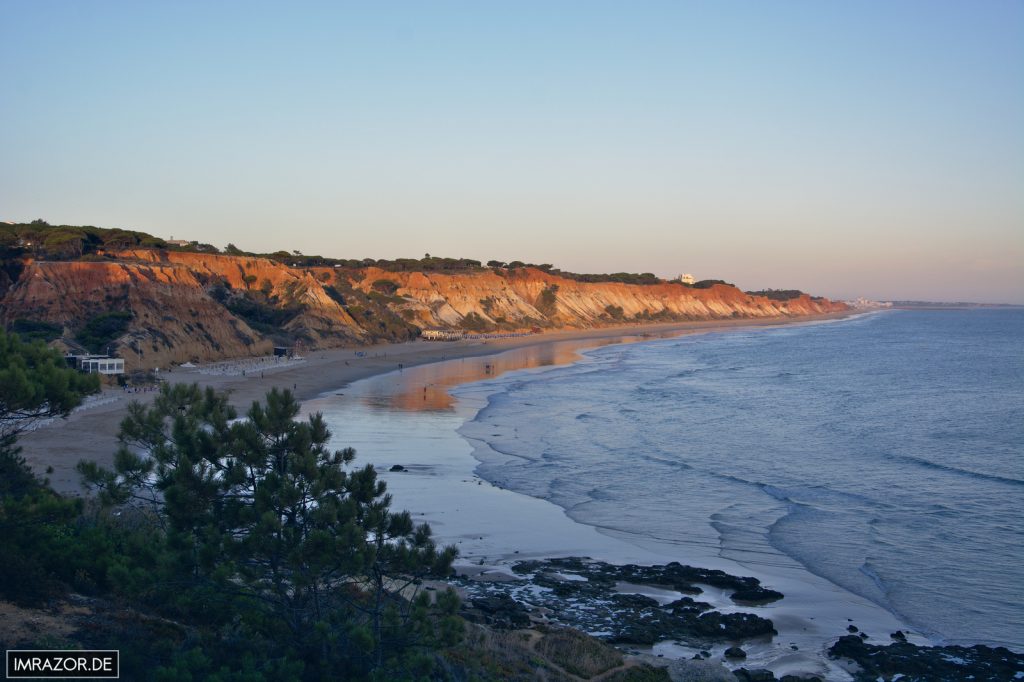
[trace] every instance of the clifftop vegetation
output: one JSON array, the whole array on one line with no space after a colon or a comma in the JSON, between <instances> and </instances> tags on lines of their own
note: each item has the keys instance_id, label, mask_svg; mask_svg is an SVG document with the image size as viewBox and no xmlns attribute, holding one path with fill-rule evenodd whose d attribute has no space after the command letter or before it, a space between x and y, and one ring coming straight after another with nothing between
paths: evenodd
<instances>
[{"instance_id":1,"label":"clifftop vegetation","mask_svg":"<svg viewBox=\"0 0 1024 682\"><path fill-rule=\"evenodd\" d=\"M305 255L298 251L281 250L269 253L249 252L229 243L222 249L210 244L193 241L181 244L139 231L88 226L52 225L38 218L30 223L0 224L0 259L7 261L28 256L44 260L94 260L103 258L102 252L141 248L267 258L294 267L333 267L355 270L372 267L394 272L434 272L451 274L492 270L514 271L518 269L533 268L579 282L619 282L631 284L660 284L666 282L652 273L633 273L583 274L563 271L550 264L536 264L519 261L508 262L492 260L484 265L481 261L465 258L438 257L427 254L422 258L376 259L371 258L355 259L336 258L317 255Z\"/></svg>"},{"instance_id":2,"label":"clifftop vegetation","mask_svg":"<svg viewBox=\"0 0 1024 682\"><path fill-rule=\"evenodd\" d=\"M771 300L786 301L798 298L805 293L799 290L786 290L766 289L758 291L749 291L745 293L754 296L761 296Z\"/></svg>"}]
</instances>

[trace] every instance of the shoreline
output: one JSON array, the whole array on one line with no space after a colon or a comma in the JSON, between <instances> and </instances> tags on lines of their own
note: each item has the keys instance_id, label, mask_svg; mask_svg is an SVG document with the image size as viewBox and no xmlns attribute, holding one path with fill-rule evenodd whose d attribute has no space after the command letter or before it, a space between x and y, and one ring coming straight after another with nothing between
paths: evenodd
<instances>
[{"instance_id":1,"label":"shoreline","mask_svg":"<svg viewBox=\"0 0 1024 682\"><path fill-rule=\"evenodd\" d=\"M579 330L564 330L517 338L447 342L415 341L367 346L346 346L310 352L303 360L281 367L268 360L260 377L258 358L246 357L223 360L192 368L178 367L158 374L168 382L197 383L201 386L229 392L232 403L241 414L273 388L292 389L299 401L303 402L344 389L354 382L407 368L419 367L452 359L477 358L519 349L547 347L565 343L580 344L579 348L675 335L741 328L766 328L847 318L861 313L852 311L787 318L733 319L618 326ZM83 458L110 467L117 448L117 431L131 401L150 402L155 393L126 393L122 389L106 387L91 404L77 410L64 420L54 420L22 435L19 439L23 457L36 473L47 477L55 490L63 494L79 495L83 492L75 466ZM253 368L241 375L204 373L210 367L235 364Z\"/></svg>"},{"instance_id":2,"label":"shoreline","mask_svg":"<svg viewBox=\"0 0 1024 682\"><path fill-rule=\"evenodd\" d=\"M524 590L529 601L530 587L509 585L513 564L520 561L583 556L613 564L665 565L673 561L759 579L765 587L781 591L786 597L777 603L755 606L733 604L725 591L710 589L701 597L722 613L752 613L775 621L779 634L770 642L746 642L747 665L772 666L777 673L817 671L831 679L844 676L823 651L853 623L872 634L872 643L888 643L891 631L902 630L914 644L930 644L930 640L894 613L792 562L784 567L749 566L741 561L688 552L686 547L656 546L573 519L567 510L545 499L509 490L477 474L481 449L490 446L461 432L485 404L488 396L501 389L488 380L509 372L505 379L547 371L570 362L586 361L586 351L606 344L591 344L586 348L547 357L526 356L526 349L513 349L469 363L464 357L402 373L394 372L352 384L346 391L322 396L306 405L304 410L321 412L338 438L336 444L356 447L358 461L374 465L394 498L394 505L429 523L440 542L455 544L461 553L456 567L463 578L459 584L471 594L496 590ZM669 658L691 658L698 649L664 641L647 650L653 655ZM462 386L452 403L437 403L437 380L448 382L439 388L445 395L453 385ZM719 660L728 643L709 647Z\"/></svg>"}]
</instances>

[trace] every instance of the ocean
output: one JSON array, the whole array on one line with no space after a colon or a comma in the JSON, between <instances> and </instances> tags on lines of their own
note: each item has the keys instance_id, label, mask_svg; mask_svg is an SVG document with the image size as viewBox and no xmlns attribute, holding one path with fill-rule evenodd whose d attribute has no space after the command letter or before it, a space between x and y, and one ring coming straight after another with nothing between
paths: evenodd
<instances>
[{"instance_id":1,"label":"ocean","mask_svg":"<svg viewBox=\"0 0 1024 682\"><path fill-rule=\"evenodd\" d=\"M832 322L689 336L597 348L578 363L539 371L517 372L455 388L454 395L481 407L459 430L481 460L476 475L506 489L555 503L573 520L629 543L685 560L722 559L751 570L797 566L880 605L936 642L1001 645L1024 650L1024 310L1019 309L891 310Z\"/></svg>"}]
</instances>

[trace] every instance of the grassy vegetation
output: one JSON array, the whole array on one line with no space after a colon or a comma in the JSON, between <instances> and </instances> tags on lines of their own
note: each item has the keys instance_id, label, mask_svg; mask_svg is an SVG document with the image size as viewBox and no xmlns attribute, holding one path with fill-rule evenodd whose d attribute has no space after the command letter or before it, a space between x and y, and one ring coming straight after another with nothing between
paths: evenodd
<instances>
[{"instance_id":1,"label":"grassy vegetation","mask_svg":"<svg viewBox=\"0 0 1024 682\"><path fill-rule=\"evenodd\" d=\"M560 629L544 636L536 645L536 650L561 668L572 674L588 679L620 666L624 663L621 653L576 630Z\"/></svg>"},{"instance_id":2,"label":"grassy vegetation","mask_svg":"<svg viewBox=\"0 0 1024 682\"><path fill-rule=\"evenodd\" d=\"M463 640L457 646L446 649L443 653L445 679L468 680L497 680L512 682L550 682L579 679L585 680L594 679L617 682L668 682L669 677L665 669L639 664L627 664L620 651L592 637L571 629L539 627L535 630L496 630L468 623Z\"/></svg>"}]
</instances>

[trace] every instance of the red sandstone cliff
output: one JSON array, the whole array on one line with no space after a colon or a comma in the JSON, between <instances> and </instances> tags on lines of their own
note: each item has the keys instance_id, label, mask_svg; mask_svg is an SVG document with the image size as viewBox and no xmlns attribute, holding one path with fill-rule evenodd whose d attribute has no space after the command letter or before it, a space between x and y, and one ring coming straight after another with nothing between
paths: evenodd
<instances>
[{"instance_id":1,"label":"red sandstone cliff","mask_svg":"<svg viewBox=\"0 0 1024 682\"><path fill-rule=\"evenodd\" d=\"M754 318L811 315L846 310L846 305L804 295L788 301L775 301L759 296L751 296L732 286L718 284L706 289L695 289L676 283L638 285L613 282L591 283L579 282L534 269L492 271L455 275L428 273L396 273L373 268L362 270L363 279L353 285L368 292L375 281L388 280L400 285L395 294L407 300L397 308L413 311L420 326L460 326L465 316L474 312L489 323L513 327L528 327L534 324L580 328L611 324L618 320L654 319L671 320L700 320L734 317ZM543 291L553 288L554 309L543 311L539 308ZM610 312L609 307L622 309Z\"/></svg>"},{"instance_id":2,"label":"red sandstone cliff","mask_svg":"<svg viewBox=\"0 0 1024 682\"><path fill-rule=\"evenodd\" d=\"M725 284L697 290L674 282L651 285L580 282L535 269L484 270L455 274L387 271L372 267L359 270L295 268L263 258L136 249L109 255L105 261L29 262L0 301L0 323L29 320L60 324L69 339L91 318L110 311L130 312L132 318L124 334L113 342L130 367L165 366L170 363L267 353L275 341L285 343L299 339L309 348L369 342L412 334L424 327L464 327L476 329L583 328L632 321L702 320L733 317L756 318L810 315L844 310L846 305L804 295L784 302L753 296Z\"/></svg>"}]
</instances>

